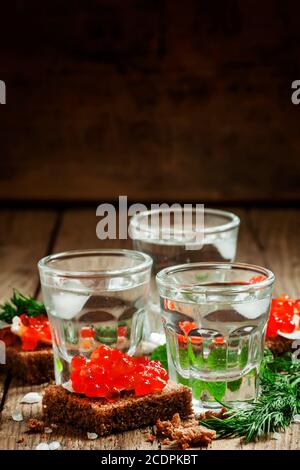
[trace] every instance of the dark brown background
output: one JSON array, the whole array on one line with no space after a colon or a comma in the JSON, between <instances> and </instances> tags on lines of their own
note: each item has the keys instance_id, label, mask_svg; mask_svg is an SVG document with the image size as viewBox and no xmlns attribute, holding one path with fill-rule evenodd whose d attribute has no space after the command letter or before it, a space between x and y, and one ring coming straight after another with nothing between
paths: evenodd
<instances>
[{"instance_id":1,"label":"dark brown background","mask_svg":"<svg viewBox=\"0 0 300 470\"><path fill-rule=\"evenodd\" d=\"M300 201L300 139L299 124L300 108L291 104L291 82L300 78L300 2L276 0L225 0L219 1L197 0L117 0L61 1L22 0L1 3L0 79L5 80L7 87L7 104L0 107L0 200L79 201L98 202L115 199L119 194L127 194L131 200L196 200L202 202L257 201Z\"/></svg>"}]
</instances>

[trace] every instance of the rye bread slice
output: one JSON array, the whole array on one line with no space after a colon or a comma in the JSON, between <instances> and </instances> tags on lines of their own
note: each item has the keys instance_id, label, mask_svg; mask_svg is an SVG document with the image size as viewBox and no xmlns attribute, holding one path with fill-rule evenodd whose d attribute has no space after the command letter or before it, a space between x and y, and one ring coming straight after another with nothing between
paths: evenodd
<instances>
[{"instance_id":1,"label":"rye bread slice","mask_svg":"<svg viewBox=\"0 0 300 470\"><path fill-rule=\"evenodd\" d=\"M108 402L104 399L83 397L77 394L71 393L59 385L51 385L46 388L43 399L43 413L45 422L51 424L59 424L70 426L77 431L94 432L101 436L117 432L126 431L155 424L158 419L165 420L171 419L175 413L179 413L181 418L186 418L192 414L192 397L191 390L187 387L183 385L168 384L162 392L152 394L140 397L131 396L122 398L112 402Z\"/></svg>"},{"instance_id":2,"label":"rye bread slice","mask_svg":"<svg viewBox=\"0 0 300 470\"><path fill-rule=\"evenodd\" d=\"M287 352L292 352L293 350L292 348L293 340L288 339L278 335L274 337L267 337L266 340L266 345L272 352L275 356L278 356Z\"/></svg>"},{"instance_id":3,"label":"rye bread slice","mask_svg":"<svg viewBox=\"0 0 300 470\"><path fill-rule=\"evenodd\" d=\"M47 382L54 379L54 375L53 352L51 346L40 346L36 351L22 351L20 344L6 348L6 363L5 368L15 377L28 384L39 384Z\"/></svg>"}]
</instances>

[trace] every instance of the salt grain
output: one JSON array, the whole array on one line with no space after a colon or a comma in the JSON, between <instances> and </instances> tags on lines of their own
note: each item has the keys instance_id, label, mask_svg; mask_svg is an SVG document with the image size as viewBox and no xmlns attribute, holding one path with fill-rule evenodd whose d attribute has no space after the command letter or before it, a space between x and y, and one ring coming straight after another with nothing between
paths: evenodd
<instances>
[{"instance_id":1,"label":"salt grain","mask_svg":"<svg viewBox=\"0 0 300 470\"><path fill-rule=\"evenodd\" d=\"M88 439L93 440L97 439L98 438L98 434L91 432L92 433L88 432L87 431L87 435Z\"/></svg>"},{"instance_id":2,"label":"salt grain","mask_svg":"<svg viewBox=\"0 0 300 470\"><path fill-rule=\"evenodd\" d=\"M30 404L39 403L40 403L42 399L42 395L38 393L34 392L30 392L26 394L25 394L21 400L20 403Z\"/></svg>"},{"instance_id":3,"label":"salt grain","mask_svg":"<svg viewBox=\"0 0 300 470\"><path fill-rule=\"evenodd\" d=\"M18 422L23 421L23 416L21 411L16 411L12 412L11 416L14 421Z\"/></svg>"},{"instance_id":4,"label":"salt grain","mask_svg":"<svg viewBox=\"0 0 300 470\"><path fill-rule=\"evenodd\" d=\"M50 450L50 448L48 444L46 443L40 443L36 446L35 450Z\"/></svg>"},{"instance_id":5,"label":"salt grain","mask_svg":"<svg viewBox=\"0 0 300 470\"><path fill-rule=\"evenodd\" d=\"M43 442L37 445L35 449L38 450L56 450L60 448L60 443L57 441L53 441L48 444L48 443Z\"/></svg>"},{"instance_id":6,"label":"salt grain","mask_svg":"<svg viewBox=\"0 0 300 470\"><path fill-rule=\"evenodd\" d=\"M295 416L294 414L293 421L295 423L300 423L300 414L296 414Z\"/></svg>"},{"instance_id":7,"label":"salt grain","mask_svg":"<svg viewBox=\"0 0 300 470\"><path fill-rule=\"evenodd\" d=\"M54 441L50 443L49 444L49 449L52 450L56 450L60 448L60 443L58 441Z\"/></svg>"}]
</instances>

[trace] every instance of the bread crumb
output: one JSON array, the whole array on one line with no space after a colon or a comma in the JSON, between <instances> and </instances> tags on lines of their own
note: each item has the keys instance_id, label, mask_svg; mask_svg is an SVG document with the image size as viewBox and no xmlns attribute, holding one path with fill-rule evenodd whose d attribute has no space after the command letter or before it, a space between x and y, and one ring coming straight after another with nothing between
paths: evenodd
<instances>
[{"instance_id":1,"label":"bread crumb","mask_svg":"<svg viewBox=\"0 0 300 470\"><path fill-rule=\"evenodd\" d=\"M185 421L181 421L180 415L177 413L173 415L172 420L162 421L159 418L156 423L157 435L176 442L181 449L186 449L192 446L199 446L208 447L216 436L216 432L200 425L197 419L192 418Z\"/></svg>"},{"instance_id":2,"label":"bread crumb","mask_svg":"<svg viewBox=\"0 0 300 470\"><path fill-rule=\"evenodd\" d=\"M32 418L27 421L27 429L29 433L40 433L44 432L45 428L45 425L43 421L38 419Z\"/></svg>"},{"instance_id":3,"label":"bread crumb","mask_svg":"<svg viewBox=\"0 0 300 470\"><path fill-rule=\"evenodd\" d=\"M284 337L278 335L274 337L267 337L266 340L266 345L272 352L275 356L277 356L283 354L283 353L292 351L292 345L293 341Z\"/></svg>"},{"instance_id":4,"label":"bread crumb","mask_svg":"<svg viewBox=\"0 0 300 470\"><path fill-rule=\"evenodd\" d=\"M162 443L162 444L167 446L171 444L171 441L167 438L163 440Z\"/></svg>"},{"instance_id":5,"label":"bread crumb","mask_svg":"<svg viewBox=\"0 0 300 470\"><path fill-rule=\"evenodd\" d=\"M147 443L148 442L154 442L156 440L156 436L153 434L148 434L145 439Z\"/></svg>"},{"instance_id":6,"label":"bread crumb","mask_svg":"<svg viewBox=\"0 0 300 470\"><path fill-rule=\"evenodd\" d=\"M209 410L205 412L200 414L199 419L199 420L203 420L208 418L215 417L221 419L223 419L225 414L228 410L224 407L221 408L221 409L217 411Z\"/></svg>"}]
</instances>

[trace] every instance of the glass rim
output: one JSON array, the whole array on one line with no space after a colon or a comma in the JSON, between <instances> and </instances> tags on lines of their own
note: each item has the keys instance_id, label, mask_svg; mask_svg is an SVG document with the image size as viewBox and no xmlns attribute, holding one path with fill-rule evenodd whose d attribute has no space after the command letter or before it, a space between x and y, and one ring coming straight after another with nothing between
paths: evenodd
<instances>
[{"instance_id":1,"label":"glass rim","mask_svg":"<svg viewBox=\"0 0 300 470\"><path fill-rule=\"evenodd\" d=\"M203 231L196 230L193 232L200 232L206 234L211 234L224 232L230 230L234 228L239 227L240 223L240 218L235 214L233 212L217 209L204 208L204 215L209 215L222 216L230 219L230 221L213 227L204 227ZM130 226L134 228L135 230L149 234L153 233L152 227L148 227L140 228L140 220L146 216L169 212L174 213L179 211L188 210L193 212L197 211L195 207L191 208L173 208L163 208L151 210L143 211L140 212L131 217L130 222ZM174 230L174 233L182 233L182 230Z\"/></svg>"},{"instance_id":2,"label":"glass rim","mask_svg":"<svg viewBox=\"0 0 300 470\"><path fill-rule=\"evenodd\" d=\"M236 293L245 292L262 289L268 287L274 283L275 279L274 273L270 270L261 266L244 263L228 262L198 262L167 267L157 273L156 279L158 286L170 289L175 292L196 293L218 293L222 292L231 293ZM225 285L215 286L217 285L212 286L199 283L197 285L189 283L176 284L168 279L170 274L184 271L188 271L195 268L204 269L228 269L232 270L237 269L248 271L253 271L260 275L264 275L266 279L260 281L252 284L242 284L238 285L230 282L224 286Z\"/></svg>"},{"instance_id":3,"label":"glass rim","mask_svg":"<svg viewBox=\"0 0 300 470\"><path fill-rule=\"evenodd\" d=\"M126 276L144 271L151 268L153 261L150 256L142 252L136 250L122 249L86 249L82 250L72 250L51 254L44 257L38 261L38 267L41 272L63 277L82 278L97 278L114 277L123 275ZM141 262L135 266L112 270L104 269L83 271L79 271L62 269L49 265L53 261L69 258L69 259L78 257L91 256L104 256L102 255L110 256L121 255L121 256L133 259L140 260Z\"/></svg>"}]
</instances>

